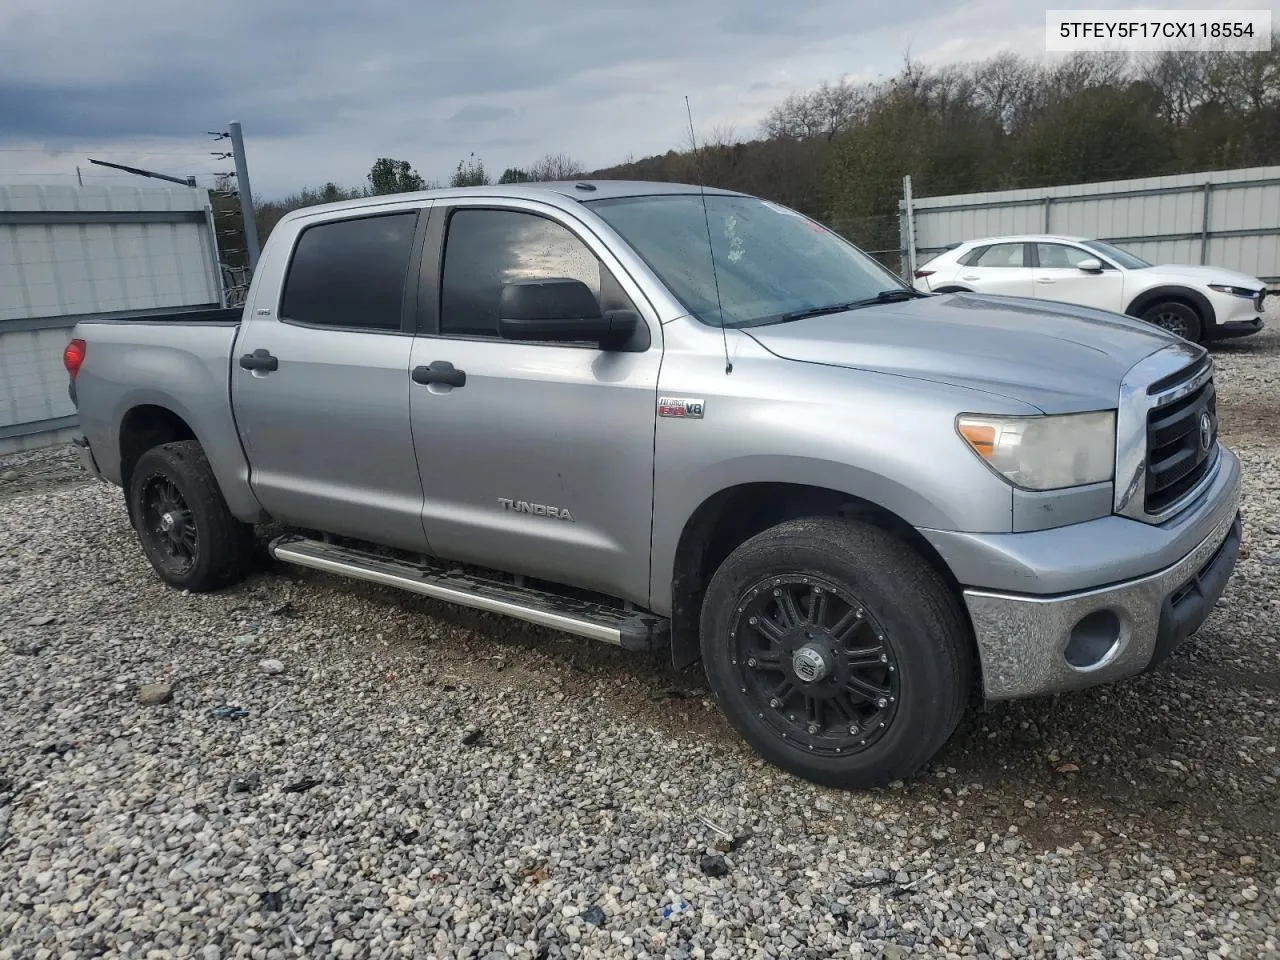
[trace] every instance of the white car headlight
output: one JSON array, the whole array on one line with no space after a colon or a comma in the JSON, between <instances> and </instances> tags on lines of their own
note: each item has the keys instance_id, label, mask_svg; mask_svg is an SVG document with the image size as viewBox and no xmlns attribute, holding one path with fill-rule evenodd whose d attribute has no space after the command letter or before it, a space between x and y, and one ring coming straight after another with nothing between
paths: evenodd
<instances>
[{"instance_id":1,"label":"white car headlight","mask_svg":"<svg viewBox=\"0 0 1280 960\"><path fill-rule=\"evenodd\" d=\"M1253 298L1257 296L1260 288L1248 288L1224 284L1208 284L1209 288L1217 292L1236 296L1244 298Z\"/></svg>"},{"instance_id":2,"label":"white car headlight","mask_svg":"<svg viewBox=\"0 0 1280 960\"><path fill-rule=\"evenodd\" d=\"M994 470L1016 486L1034 490L1048 490L1112 480L1115 463L1115 410L1079 414L1024 417L965 414L957 418L957 430L972 450Z\"/></svg>"}]
</instances>

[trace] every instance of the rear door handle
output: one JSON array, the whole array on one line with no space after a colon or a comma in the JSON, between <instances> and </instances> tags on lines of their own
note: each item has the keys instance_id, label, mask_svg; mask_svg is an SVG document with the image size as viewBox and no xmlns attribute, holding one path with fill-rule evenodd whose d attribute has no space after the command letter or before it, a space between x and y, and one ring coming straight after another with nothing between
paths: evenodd
<instances>
[{"instance_id":1,"label":"rear door handle","mask_svg":"<svg viewBox=\"0 0 1280 960\"><path fill-rule=\"evenodd\" d=\"M244 369L252 371L274 371L278 369L278 358L270 354L269 350L259 348L250 354L243 355L239 360L239 365Z\"/></svg>"},{"instance_id":2,"label":"rear door handle","mask_svg":"<svg viewBox=\"0 0 1280 960\"><path fill-rule=\"evenodd\" d=\"M981 278L977 275L962 275L962 279L967 280L976 280Z\"/></svg>"},{"instance_id":3,"label":"rear door handle","mask_svg":"<svg viewBox=\"0 0 1280 960\"><path fill-rule=\"evenodd\" d=\"M1039 277L1035 279L1037 283L1048 284L1052 284L1056 282L1053 278L1049 277Z\"/></svg>"},{"instance_id":4,"label":"rear door handle","mask_svg":"<svg viewBox=\"0 0 1280 960\"><path fill-rule=\"evenodd\" d=\"M411 378L415 383L424 385L439 384L455 387L463 387L466 382L466 372L455 368L450 361L433 361L427 366L419 366L414 368L411 374Z\"/></svg>"}]
</instances>

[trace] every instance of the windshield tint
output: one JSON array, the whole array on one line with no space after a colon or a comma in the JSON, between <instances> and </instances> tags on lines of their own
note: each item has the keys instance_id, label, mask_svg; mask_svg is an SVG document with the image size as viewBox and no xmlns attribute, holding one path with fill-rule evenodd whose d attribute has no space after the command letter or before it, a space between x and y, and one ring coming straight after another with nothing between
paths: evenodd
<instances>
[{"instance_id":1,"label":"windshield tint","mask_svg":"<svg viewBox=\"0 0 1280 960\"><path fill-rule=\"evenodd\" d=\"M790 209L751 197L706 195L706 213L699 193L602 199L588 203L647 263L694 317L708 324L727 326L746 326L778 320L825 307L872 299L885 290L911 290L887 269L833 233ZM712 242L708 250L708 223Z\"/></svg>"},{"instance_id":2,"label":"windshield tint","mask_svg":"<svg viewBox=\"0 0 1280 960\"><path fill-rule=\"evenodd\" d=\"M1107 257L1125 269L1139 269L1151 267L1152 264L1130 253L1103 241L1091 240L1083 240L1081 244Z\"/></svg>"}]
</instances>

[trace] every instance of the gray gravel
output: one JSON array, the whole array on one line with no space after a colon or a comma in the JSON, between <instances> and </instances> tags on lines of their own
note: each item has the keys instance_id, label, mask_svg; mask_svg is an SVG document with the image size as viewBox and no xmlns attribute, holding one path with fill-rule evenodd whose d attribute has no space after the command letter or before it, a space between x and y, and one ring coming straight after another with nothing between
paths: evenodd
<instances>
[{"instance_id":1,"label":"gray gravel","mask_svg":"<svg viewBox=\"0 0 1280 960\"><path fill-rule=\"evenodd\" d=\"M345 580L267 565L245 584L217 595L185 596L158 583L132 537L118 490L69 482L64 451L22 459L23 474L46 468L50 480L20 487L0 503L0 960L93 957L716 957L1259 957L1280 955L1280 615L1280 332L1217 348L1223 431L1247 465L1246 553L1228 594L1203 630L1157 673L1109 688L974 712L932 768L913 782L859 795L816 788L761 764L720 718L696 673L677 676L652 660Z\"/></svg>"}]
</instances>

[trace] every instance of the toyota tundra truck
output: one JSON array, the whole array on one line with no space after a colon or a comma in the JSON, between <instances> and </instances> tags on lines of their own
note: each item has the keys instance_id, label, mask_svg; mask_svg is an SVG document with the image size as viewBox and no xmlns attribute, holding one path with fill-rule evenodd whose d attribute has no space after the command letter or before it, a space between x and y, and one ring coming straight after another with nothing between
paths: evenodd
<instances>
[{"instance_id":1,"label":"toyota tundra truck","mask_svg":"<svg viewBox=\"0 0 1280 960\"><path fill-rule=\"evenodd\" d=\"M1203 348L1131 317L1066 304L974 293L921 294L836 234L791 209L737 192L669 184L600 181L492 186L376 197L295 211L271 231L242 310L78 323L64 355L83 435L76 443L89 470L123 489L130 521L157 576L177 589L215 591L247 576L259 523L277 527L267 549L275 560L398 588L635 650L657 650L682 669L700 660L722 710L750 744L773 764L823 784L864 788L912 775L943 747L970 702L1057 694L1133 676L1156 666L1205 620L1231 576L1241 538L1239 461L1218 439L1213 363Z\"/></svg>"}]
</instances>

